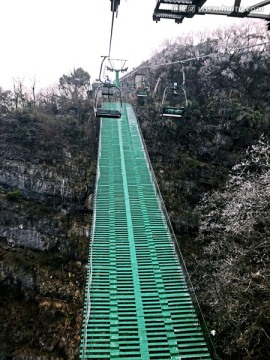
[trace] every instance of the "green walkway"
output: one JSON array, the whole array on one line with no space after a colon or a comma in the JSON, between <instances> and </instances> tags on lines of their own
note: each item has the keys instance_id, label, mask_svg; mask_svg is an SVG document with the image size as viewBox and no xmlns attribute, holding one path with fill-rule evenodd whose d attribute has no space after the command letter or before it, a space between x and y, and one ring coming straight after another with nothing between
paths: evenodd
<instances>
[{"instance_id":1,"label":"green walkway","mask_svg":"<svg viewBox=\"0 0 270 360\"><path fill-rule=\"evenodd\" d=\"M170 359L176 360L193 359L211 359L188 292L183 275L172 242L151 175L139 132L136 117L130 104L124 104L122 118L118 120L112 119L102 119L100 135L99 164L97 177L95 201L85 297L84 319L80 352L80 359L95 359L102 360L123 359L127 360Z\"/></svg>"}]
</instances>

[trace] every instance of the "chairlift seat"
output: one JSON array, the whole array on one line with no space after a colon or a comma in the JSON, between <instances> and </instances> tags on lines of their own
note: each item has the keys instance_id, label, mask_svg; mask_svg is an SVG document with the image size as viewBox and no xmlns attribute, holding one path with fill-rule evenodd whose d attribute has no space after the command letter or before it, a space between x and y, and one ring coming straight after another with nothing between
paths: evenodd
<instances>
[{"instance_id":1,"label":"chairlift seat","mask_svg":"<svg viewBox=\"0 0 270 360\"><path fill-rule=\"evenodd\" d=\"M185 107L163 107L162 110L162 116L175 117L177 117L181 118L186 110Z\"/></svg>"},{"instance_id":2,"label":"chairlift seat","mask_svg":"<svg viewBox=\"0 0 270 360\"><path fill-rule=\"evenodd\" d=\"M117 110L111 110L101 109L97 109L96 112L96 117L101 118L121 118L121 112Z\"/></svg>"},{"instance_id":3,"label":"chairlift seat","mask_svg":"<svg viewBox=\"0 0 270 360\"><path fill-rule=\"evenodd\" d=\"M138 90L137 92L137 96L140 97L147 97L148 95L148 94L147 90Z\"/></svg>"}]
</instances>

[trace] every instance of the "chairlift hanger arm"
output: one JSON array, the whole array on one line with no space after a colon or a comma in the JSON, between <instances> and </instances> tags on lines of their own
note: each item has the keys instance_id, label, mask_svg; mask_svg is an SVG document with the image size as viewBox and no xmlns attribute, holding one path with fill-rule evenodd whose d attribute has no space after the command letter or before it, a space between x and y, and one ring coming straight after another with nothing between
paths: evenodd
<instances>
[{"instance_id":1,"label":"chairlift hanger arm","mask_svg":"<svg viewBox=\"0 0 270 360\"><path fill-rule=\"evenodd\" d=\"M109 45L109 50L108 55L110 58L112 43L113 33L114 23L115 13L117 18L118 12L118 7L120 4L120 0L111 0L111 8L112 14L111 29Z\"/></svg>"},{"instance_id":2,"label":"chairlift hanger arm","mask_svg":"<svg viewBox=\"0 0 270 360\"><path fill-rule=\"evenodd\" d=\"M155 96L156 93L160 82L162 80L162 76L161 75L159 76L157 81L153 92L153 96Z\"/></svg>"},{"instance_id":3,"label":"chairlift hanger arm","mask_svg":"<svg viewBox=\"0 0 270 360\"><path fill-rule=\"evenodd\" d=\"M100 56L103 58L101 63L99 75L99 80L102 84L103 83L101 79L101 75L104 62L107 57L108 56Z\"/></svg>"},{"instance_id":4,"label":"chairlift hanger arm","mask_svg":"<svg viewBox=\"0 0 270 360\"><path fill-rule=\"evenodd\" d=\"M186 79L185 74L184 66L182 62L181 64L182 78L182 83L183 84L179 85L183 87L185 84Z\"/></svg>"},{"instance_id":5,"label":"chairlift hanger arm","mask_svg":"<svg viewBox=\"0 0 270 360\"><path fill-rule=\"evenodd\" d=\"M168 86L170 87L166 87L164 91L162 101L162 106L164 104L167 96L168 90L172 87Z\"/></svg>"}]
</instances>

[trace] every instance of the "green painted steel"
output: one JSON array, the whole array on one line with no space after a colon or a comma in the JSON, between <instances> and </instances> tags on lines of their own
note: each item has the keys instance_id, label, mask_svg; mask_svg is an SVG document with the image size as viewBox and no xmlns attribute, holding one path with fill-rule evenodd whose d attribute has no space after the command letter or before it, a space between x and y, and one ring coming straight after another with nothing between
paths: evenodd
<instances>
[{"instance_id":1,"label":"green painted steel","mask_svg":"<svg viewBox=\"0 0 270 360\"><path fill-rule=\"evenodd\" d=\"M80 351L80 359L110 360L114 359L137 360L158 360L211 359L210 355L189 294L182 270L175 252L172 240L152 177L133 109L130 104L123 104L121 119L102 119L101 123L98 168L92 229L85 296L84 318Z\"/></svg>"}]
</instances>

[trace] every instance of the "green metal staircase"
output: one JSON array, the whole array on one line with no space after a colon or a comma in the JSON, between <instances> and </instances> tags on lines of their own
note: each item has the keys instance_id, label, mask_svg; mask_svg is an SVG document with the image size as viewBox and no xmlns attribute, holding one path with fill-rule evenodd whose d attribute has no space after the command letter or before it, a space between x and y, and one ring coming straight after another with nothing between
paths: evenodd
<instances>
[{"instance_id":1,"label":"green metal staircase","mask_svg":"<svg viewBox=\"0 0 270 360\"><path fill-rule=\"evenodd\" d=\"M131 105L124 103L121 119L101 119L99 153L94 210L85 293L84 318L80 351L80 359L110 360L115 359L135 360L190 359L211 359L177 256L175 252L173 242L152 176L135 115Z\"/></svg>"}]
</instances>

